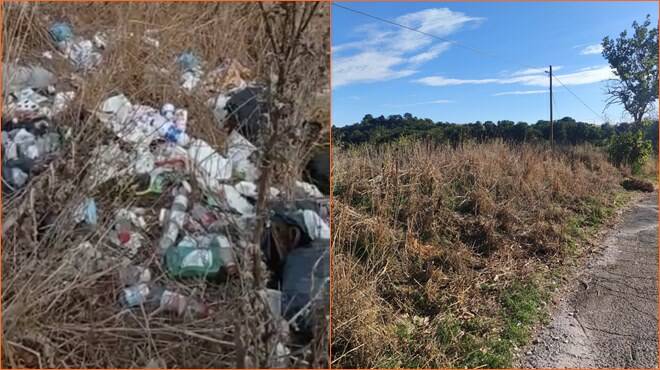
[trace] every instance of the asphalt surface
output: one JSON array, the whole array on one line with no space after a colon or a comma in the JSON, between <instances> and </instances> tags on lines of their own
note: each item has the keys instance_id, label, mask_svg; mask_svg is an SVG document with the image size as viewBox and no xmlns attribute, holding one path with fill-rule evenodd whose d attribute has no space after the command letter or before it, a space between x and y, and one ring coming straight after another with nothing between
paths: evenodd
<instances>
[{"instance_id":1,"label":"asphalt surface","mask_svg":"<svg viewBox=\"0 0 660 370\"><path fill-rule=\"evenodd\" d=\"M615 368L658 368L658 290L657 286L658 252L658 193L644 195L634 206L624 212L622 221L604 236L601 252L589 259L586 266L574 281L570 290L560 301L549 325L541 329L518 363L519 367L568 368L602 367Z\"/></svg>"}]
</instances>

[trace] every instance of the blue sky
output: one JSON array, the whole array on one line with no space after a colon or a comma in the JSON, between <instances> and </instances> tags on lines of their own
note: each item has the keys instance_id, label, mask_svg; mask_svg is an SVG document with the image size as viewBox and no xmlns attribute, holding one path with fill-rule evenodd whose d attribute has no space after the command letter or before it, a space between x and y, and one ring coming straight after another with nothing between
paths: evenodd
<instances>
[{"instance_id":1,"label":"blue sky","mask_svg":"<svg viewBox=\"0 0 660 370\"><path fill-rule=\"evenodd\" d=\"M588 122L602 123L604 117L614 123L628 119L620 106L610 106L604 113L606 80L612 77L611 70L598 49L603 36L618 36L621 30L630 29L633 21L643 22L647 13L657 25L658 4L653 2L551 3L474 3L447 2L428 3L339 3L339 4L446 38L451 42L442 41L333 6L332 12L333 54L333 124L339 126L359 122L365 114L380 115L411 113L419 117L458 123L506 119L533 123L540 119L548 119L549 111L548 77L543 71L552 63L554 74L599 115L600 119L554 80L555 118L568 116Z\"/></svg>"}]
</instances>

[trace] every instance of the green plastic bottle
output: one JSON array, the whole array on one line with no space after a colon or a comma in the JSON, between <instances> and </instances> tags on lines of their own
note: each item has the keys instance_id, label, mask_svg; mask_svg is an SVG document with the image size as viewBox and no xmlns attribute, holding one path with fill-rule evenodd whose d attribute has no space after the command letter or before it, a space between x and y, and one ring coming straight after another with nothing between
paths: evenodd
<instances>
[{"instance_id":1,"label":"green plastic bottle","mask_svg":"<svg viewBox=\"0 0 660 370\"><path fill-rule=\"evenodd\" d=\"M233 256L233 251L226 249L231 249L228 239L222 235L215 235L208 248L200 248L189 244L179 243L179 245L168 248L165 257L166 266L170 275L176 278L207 278L210 280L222 280L226 278L228 273L232 275L236 266Z\"/></svg>"},{"instance_id":2,"label":"green plastic bottle","mask_svg":"<svg viewBox=\"0 0 660 370\"><path fill-rule=\"evenodd\" d=\"M205 278L214 279L218 278L222 266L222 262L220 258L219 248L211 246L210 248L198 248L190 246L171 246L167 251L165 256L167 269L172 276L176 278Z\"/></svg>"}]
</instances>

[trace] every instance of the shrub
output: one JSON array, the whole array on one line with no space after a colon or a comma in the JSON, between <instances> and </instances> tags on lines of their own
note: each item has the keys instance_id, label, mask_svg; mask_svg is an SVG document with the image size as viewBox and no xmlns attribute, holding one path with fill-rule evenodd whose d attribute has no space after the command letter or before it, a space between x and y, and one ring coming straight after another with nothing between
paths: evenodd
<instances>
[{"instance_id":1,"label":"shrub","mask_svg":"<svg viewBox=\"0 0 660 370\"><path fill-rule=\"evenodd\" d=\"M652 142L644 139L644 133L640 130L635 131L625 132L611 137L608 146L608 152L610 161L617 166L625 165L630 166L634 174L638 174L648 159L652 151Z\"/></svg>"}]
</instances>

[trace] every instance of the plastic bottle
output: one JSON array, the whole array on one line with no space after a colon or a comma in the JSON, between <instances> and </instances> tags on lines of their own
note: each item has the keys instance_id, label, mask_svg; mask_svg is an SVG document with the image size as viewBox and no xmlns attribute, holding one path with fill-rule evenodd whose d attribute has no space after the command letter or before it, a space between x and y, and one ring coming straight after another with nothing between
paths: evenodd
<instances>
[{"instance_id":1,"label":"plastic bottle","mask_svg":"<svg viewBox=\"0 0 660 370\"><path fill-rule=\"evenodd\" d=\"M115 224L115 229L117 233L117 237L118 241L122 244L126 244L131 241L132 227L132 221L128 218L122 217L117 220L116 226Z\"/></svg>"},{"instance_id":2,"label":"plastic bottle","mask_svg":"<svg viewBox=\"0 0 660 370\"><path fill-rule=\"evenodd\" d=\"M219 253L222 264L226 271L229 276L233 276L238 273L238 269L234 255L233 249L227 237L223 235L217 235L212 242L211 247L216 247L219 249Z\"/></svg>"},{"instance_id":3,"label":"plastic bottle","mask_svg":"<svg viewBox=\"0 0 660 370\"><path fill-rule=\"evenodd\" d=\"M186 211L188 207L188 190L183 186L179 188L174 200L163 229L163 233L159 243L159 249L161 254L164 254L169 248L175 244L179 234L180 229L183 227L186 219Z\"/></svg>"},{"instance_id":4,"label":"plastic bottle","mask_svg":"<svg viewBox=\"0 0 660 370\"><path fill-rule=\"evenodd\" d=\"M175 313L179 316L183 316L187 314L193 317L202 317L208 315L208 307L204 304L196 300L166 289L162 287L145 283L142 283L123 289L119 299L120 305L126 308L137 307L143 305L149 310L161 309L166 312L171 312Z\"/></svg>"},{"instance_id":5,"label":"plastic bottle","mask_svg":"<svg viewBox=\"0 0 660 370\"><path fill-rule=\"evenodd\" d=\"M165 256L165 261L166 267L170 275L176 278L207 278L213 280L220 278L222 263L220 256L220 249L216 247L212 244L207 248L197 248L197 246L180 245L168 249Z\"/></svg>"}]
</instances>

